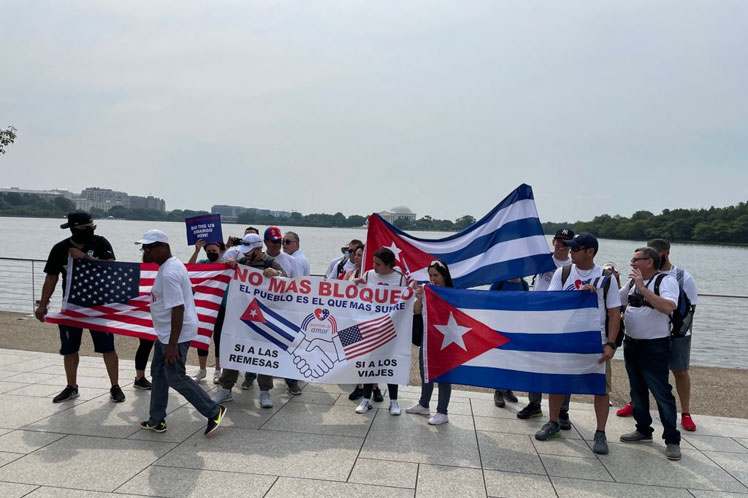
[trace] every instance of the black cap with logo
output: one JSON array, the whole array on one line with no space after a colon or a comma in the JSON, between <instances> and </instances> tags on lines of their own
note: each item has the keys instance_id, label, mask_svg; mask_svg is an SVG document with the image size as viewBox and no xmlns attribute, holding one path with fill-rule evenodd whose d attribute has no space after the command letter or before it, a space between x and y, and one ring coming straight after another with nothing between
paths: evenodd
<instances>
[{"instance_id":1,"label":"black cap with logo","mask_svg":"<svg viewBox=\"0 0 748 498\"><path fill-rule=\"evenodd\" d=\"M87 225L93 223L93 220L90 214L85 212L79 211L77 212L72 212L67 215L68 221L60 225L62 229L84 225Z\"/></svg>"}]
</instances>

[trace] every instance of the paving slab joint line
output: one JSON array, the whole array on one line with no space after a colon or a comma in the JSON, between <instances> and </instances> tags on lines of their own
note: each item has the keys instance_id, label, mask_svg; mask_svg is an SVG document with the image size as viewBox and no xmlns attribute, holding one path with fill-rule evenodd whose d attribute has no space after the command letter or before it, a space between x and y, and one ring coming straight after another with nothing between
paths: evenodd
<instances>
[{"instance_id":1,"label":"paving slab joint line","mask_svg":"<svg viewBox=\"0 0 748 498\"><path fill-rule=\"evenodd\" d=\"M263 495L263 498L264 498L268 495L280 478L279 476L275 476L275 479L271 485L268 489Z\"/></svg>"},{"instance_id":2,"label":"paving slab joint line","mask_svg":"<svg viewBox=\"0 0 748 498\"><path fill-rule=\"evenodd\" d=\"M374 414L365 435L362 440L358 452L351 468L347 477L346 478L345 482L349 482L351 475L359 460L361 452L363 448L376 419L378 415L379 411L377 410Z\"/></svg>"},{"instance_id":3,"label":"paving slab joint line","mask_svg":"<svg viewBox=\"0 0 748 498\"><path fill-rule=\"evenodd\" d=\"M37 490L41 488L41 486L36 486L36 487L27 493L26 492L23 496L22 494L22 498L29 496Z\"/></svg>"},{"instance_id":4,"label":"paving slab joint line","mask_svg":"<svg viewBox=\"0 0 748 498\"><path fill-rule=\"evenodd\" d=\"M748 485L744 484L741 480L734 476L731 472L726 469L716 461L714 460L708 455L697 449L703 455L710 461L716 465L727 474L731 477L743 487L748 493ZM724 453L731 454L726 452L718 452L720 453Z\"/></svg>"},{"instance_id":5,"label":"paving slab joint line","mask_svg":"<svg viewBox=\"0 0 748 498\"><path fill-rule=\"evenodd\" d=\"M482 454L480 448L480 444L478 438L478 434L473 407L472 404L472 398L468 398L468 404L470 408L471 412L471 418L473 425L473 430L476 443L476 448L478 451L479 463L481 471L483 482L485 495L488 496L487 486L485 472L482 461Z\"/></svg>"}]
</instances>

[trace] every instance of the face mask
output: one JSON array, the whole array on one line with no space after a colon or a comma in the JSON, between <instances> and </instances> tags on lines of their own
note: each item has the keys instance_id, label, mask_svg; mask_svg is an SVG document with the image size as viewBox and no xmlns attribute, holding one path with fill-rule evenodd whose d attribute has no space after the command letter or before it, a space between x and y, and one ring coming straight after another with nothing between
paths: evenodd
<instances>
[{"instance_id":1,"label":"face mask","mask_svg":"<svg viewBox=\"0 0 748 498\"><path fill-rule=\"evenodd\" d=\"M80 244L87 244L92 242L94 237L94 229L90 228L82 229L75 229L71 228L72 240Z\"/></svg>"},{"instance_id":2,"label":"face mask","mask_svg":"<svg viewBox=\"0 0 748 498\"><path fill-rule=\"evenodd\" d=\"M207 255L207 259L211 262L216 262L219 258L219 254L217 253L206 253Z\"/></svg>"}]
</instances>

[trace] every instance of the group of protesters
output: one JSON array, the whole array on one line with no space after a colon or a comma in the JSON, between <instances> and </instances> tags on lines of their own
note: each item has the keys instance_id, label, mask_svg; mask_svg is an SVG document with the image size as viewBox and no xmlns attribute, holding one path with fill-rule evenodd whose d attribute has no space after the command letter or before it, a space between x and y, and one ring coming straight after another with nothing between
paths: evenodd
<instances>
[{"instance_id":1,"label":"group of protesters","mask_svg":"<svg viewBox=\"0 0 748 498\"><path fill-rule=\"evenodd\" d=\"M633 416L637 424L634 431L621 436L621 442L651 442L653 430L649 407L649 392L655 397L664 431L667 459L680 460L680 436L675 399L669 381L669 371L673 371L682 411L681 426L690 431L697 429L689 412L690 380L688 375L691 333L676 338L671 336L670 316L684 292L694 307L698 303L693 277L670 262L670 243L658 238L634 251L628 276L621 285L621 276L613 264L597 265L598 240L589 233L574 234L572 228L562 228L554 235L552 257L557 270L533 276L533 291L560 291L579 290L597 293L602 350L598 363L605 363L606 394L593 396L597 424L592 451L603 455L609 452L605 430L610 409L611 375L610 361L622 343L632 400L616 413L622 417ZM140 423L143 429L166 432L166 407L169 386L184 396L208 421L205 434L209 436L220 426L240 375L237 370L221 367L219 355L227 292L220 305L213 330L215 365L212 381L219 386L212 398L198 385L207 378L208 350L198 349L199 368L193 376L186 375L186 360L190 341L197 336L197 315L189 276L184 264L172 255L168 237L160 230L149 230L140 241L144 261L160 266L152 290L150 307L156 339L149 382L144 371L155 341L141 339L136 355L134 389L151 390L150 418ZM248 265L263 272L266 277L297 277L310 275L310 266L297 233L270 226L263 232L248 226L242 238L230 237L226 243L198 241L188 264L217 263ZM373 248L373 270L363 271L364 243L356 238L341 248L342 255L332 260L325 271L326 279L343 279L366 285L415 286L413 345L422 346L424 332L422 312L423 288L398 267L395 254L388 248ZM67 258L110 260L116 259L110 242L95 233L96 226L88 213L74 212L60 228L69 229L72 235L53 246L44 270L47 275L35 316L42 322L60 274L65 287ZM53 400L54 404L78 398L77 371L83 329L60 324L59 328L67 385ZM539 441L554 439L572 428L569 411L570 395L548 393L549 419L534 436ZM110 399L117 404L126 400L118 380L118 359L111 332L90 330L95 351L103 356L111 384ZM422 383L420 400L405 413L429 416L429 425L447 424L451 385L440 382L436 412L432 414L430 406L434 383ZM361 400L355 411L363 415L384 399L379 385L370 383L355 386L348 399ZM246 372L240 387L244 390L252 389L257 380L261 408L272 408L273 377ZM429 286L454 286L447 263L436 259L428 265ZM529 393L529 403L516 414L521 420L542 417L542 393ZM493 283L491 291L530 291L530 285L521 277ZM495 386L494 403L500 409L519 400L509 386ZM401 415L397 384L387 384L390 415ZM288 392L294 396L303 393L296 379L285 379ZM424 357L421 349L419 363L422 379Z\"/></svg>"}]
</instances>

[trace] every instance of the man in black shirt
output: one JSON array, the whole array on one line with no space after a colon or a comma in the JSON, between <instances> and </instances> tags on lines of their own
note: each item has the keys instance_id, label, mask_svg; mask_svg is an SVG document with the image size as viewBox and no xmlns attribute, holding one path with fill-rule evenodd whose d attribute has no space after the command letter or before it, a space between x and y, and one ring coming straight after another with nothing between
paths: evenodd
<instances>
[{"instance_id":1,"label":"man in black shirt","mask_svg":"<svg viewBox=\"0 0 748 498\"><path fill-rule=\"evenodd\" d=\"M43 323L48 310L48 305L57 283L60 273L62 273L63 294L66 292L66 274L69 257L76 259L89 259L114 260L115 258L111 244L103 237L94 235L95 225L90 215L84 212L68 213L68 222L61 225L62 229L69 228L72 236L53 246L44 269L46 276L40 302L35 312L36 318ZM63 391L53 399L54 404L78 398L77 371L79 360L79 349L83 332L81 328L59 325L61 344L60 354L64 356L64 365L68 384ZM112 401L117 403L125 401L125 396L118 384L118 357L115 351L114 340L112 333L89 330L94 344L95 351L102 354L112 386L110 392Z\"/></svg>"}]
</instances>

